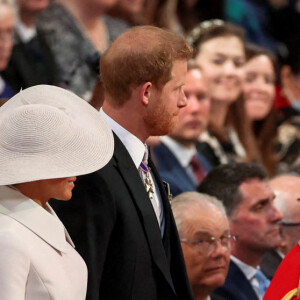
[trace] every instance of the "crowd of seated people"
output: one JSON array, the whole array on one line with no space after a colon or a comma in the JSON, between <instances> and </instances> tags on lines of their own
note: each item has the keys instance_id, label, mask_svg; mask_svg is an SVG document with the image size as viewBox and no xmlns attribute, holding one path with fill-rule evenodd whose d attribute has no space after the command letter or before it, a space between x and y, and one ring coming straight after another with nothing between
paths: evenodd
<instances>
[{"instance_id":1,"label":"crowd of seated people","mask_svg":"<svg viewBox=\"0 0 300 300\"><path fill-rule=\"evenodd\" d=\"M282 41L283 50L274 52L248 40L247 29L227 22L220 12L236 1L220 1L216 10L211 10L217 1L200 1L104 0L0 0L0 107L22 89L41 84L52 85L71 91L95 107L106 120L115 134L115 154L111 162L102 170L78 180L78 193L75 188L73 204L54 204L55 209L78 245L78 249L88 266L90 278L87 295L87 300L98 300L99 295L113 299L120 295L138 300L142 293L142 286L149 287L148 300L184 297L197 300L262 300L268 287L266 299L288 299L299 292L297 269L292 263L300 254L298 229L300 222L300 95L300 38L294 35ZM156 51L164 44L155 42L162 37L156 28L168 28L169 39L176 42L179 35L185 54L172 52L171 63L163 52L160 57L148 54L148 49ZM288 268L291 270L290 281L279 284ZM111 292L114 275L119 279L118 288ZM136 187L131 180L142 180L143 185ZM126 271L118 273L118 263L122 263ZM149 197L150 205L141 205ZM101 56L104 73L100 73ZM82 197L88 202L78 204ZM169 77L161 70L169 70ZM124 275L131 276L125 283ZM154 66L162 68L158 73Z\"/></svg>"}]
</instances>

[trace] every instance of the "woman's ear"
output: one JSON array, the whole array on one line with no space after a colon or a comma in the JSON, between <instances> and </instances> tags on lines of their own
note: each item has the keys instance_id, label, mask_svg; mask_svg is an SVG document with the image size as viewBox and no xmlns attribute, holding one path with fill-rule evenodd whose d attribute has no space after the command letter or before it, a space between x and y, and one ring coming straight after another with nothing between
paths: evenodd
<instances>
[{"instance_id":1,"label":"woman's ear","mask_svg":"<svg viewBox=\"0 0 300 300\"><path fill-rule=\"evenodd\" d=\"M151 96L152 88L152 84L151 82L147 82L143 84L140 89L140 98L142 102L143 105L147 106L149 103L150 98Z\"/></svg>"}]
</instances>

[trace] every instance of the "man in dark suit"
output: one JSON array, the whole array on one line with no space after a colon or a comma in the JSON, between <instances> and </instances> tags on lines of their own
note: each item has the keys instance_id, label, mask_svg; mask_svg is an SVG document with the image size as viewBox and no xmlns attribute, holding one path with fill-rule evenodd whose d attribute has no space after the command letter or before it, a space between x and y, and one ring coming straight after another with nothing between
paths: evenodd
<instances>
[{"instance_id":1,"label":"man in dark suit","mask_svg":"<svg viewBox=\"0 0 300 300\"><path fill-rule=\"evenodd\" d=\"M172 199L172 209L181 241L185 261L188 275L194 295L194 299L201 300L212 300L225 299L219 296L211 294L216 288L222 286L225 281L229 266L231 245L231 237L229 228L229 224L223 204L214 197L196 192L185 192Z\"/></svg>"},{"instance_id":2,"label":"man in dark suit","mask_svg":"<svg viewBox=\"0 0 300 300\"><path fill-rule=\"evenodd\" d=\"M57 208L57 212L70 232L78 251L86 261L89 270L88 299L141 300L191 300L192 296L186 272L181 248L166 189L149 157L144 143L150 135L163 135L169 133L176 123L180 109L186 105L186 99L183 89L187 67L187 62L192 52L184 38L179 35L151 26L141 26L132 28L120 36L101 57L100 72L105 90L105 99L101 112L113 130L115 137L115 149L113 157L106 167L88 176L84 176L78 179L71 205Z\"/></svg>"},{"instance_id":3,"label":"man in dark suit","mask_svg":"<svg viewBox=\"0 0 300 300\"><path fill-rule=\"evenodd\" d=\"M169 135L160 137L161 143L157 146L153 148L153 152L159 173L163 180L167 181L170 185L171 193L175 196L183 192L190 191L194 191L206 174L212 168L204 153L197 151L197 146L200 134L207 128L210 109L210 100L207 86L200 68L191 60L188 65L188 69L184 91L188 101L187 106L180 110L178 123Z\"/></svg>"},{"instance_id":4,"label":"man in dark suit","mask_svg":"<svg viewBox=\"0 0 300 300\"><path fill-rule=\"evenodd\" d=\"M36 18L41 11L47 8L49 4L49 0L42 0L38 1L28 0L18 0L18 9L19 17L16 26L15 43L10 61L7 67L3 73L3 76L15 91L18 92L21 88L25 88L39 84L43 84L58 85L59 81L56 66L55 59L49 47L46 42L45 38L36 27Z\"/></svg>"},{"instance_id":5,"label":"man in dark suit","mask_svg":"<svg viewBox=\"0 0 300 300\"><path fill-rule=\"evenodd\" d=\"M231 261L227 278L223 286L215 290L215 293L231 300L261 300L270 281L263 274L259 268L260 263L264 254L268 251L280 245L281 241L280 229L278 224L282 216L273 203L275 195L266 179L267 174L263 167L254 163L233 163L226 165L222 165L209 172L197 189L199 192L208 194L216 197L222 201L226 209L230 225L231 234L237 237L232 249Z\"/></svg>"}]
</instances>

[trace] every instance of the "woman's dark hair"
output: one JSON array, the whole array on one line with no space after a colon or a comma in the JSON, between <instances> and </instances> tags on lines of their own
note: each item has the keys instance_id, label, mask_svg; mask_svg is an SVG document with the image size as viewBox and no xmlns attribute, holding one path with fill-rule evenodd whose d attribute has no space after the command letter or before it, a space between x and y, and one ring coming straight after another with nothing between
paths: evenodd
<instances>
[{"instance_id":1,"label":"woman's dark hair","mask_svg":"<svg viewBox=\"0 0 300 300\"><path fill-rule=\"evenodd\" d=\"M259 157L260 162L264 165L268 172L270 176L275 176L276 172L278 160L274 147L274 143L277 132L276 129L276 115L275 110L272 106L272 108L268 114L263 120L253 121L252 125L252 129L256 142L257 149L260 154ZM245 48L246 50L246 60L247 62L256 57L263 55L268 57L272 64L276 75L278 70L278 66L276 56L269 50L252 43L248 43Z\"/></svg>"},{"instance_id":2,"label":"woman's dark hair","mask_svg":"<svg viewBox=\"0 0 300 300\"><path fill-rule=\"evenodd\" d=\"M278 78L279 70L278 61L277 57L272 51L253 43L246 43L245 46L245 48L246 62L250 60L255 57L262 55L267 56L271 62L273 66L276 77L276 79Z\"/></svg>"}]
</instances>

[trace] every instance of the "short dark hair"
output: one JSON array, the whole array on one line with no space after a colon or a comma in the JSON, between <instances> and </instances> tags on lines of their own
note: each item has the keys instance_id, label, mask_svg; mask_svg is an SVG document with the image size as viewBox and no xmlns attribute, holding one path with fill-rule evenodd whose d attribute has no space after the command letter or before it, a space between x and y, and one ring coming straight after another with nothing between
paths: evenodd
<instances>
[{"instance_id":1,"label":"short dark hair","mask_svg":"<svg viewBox=\"0 0 300 300\"><path fill-rule=\"evenodd\" d=\"M206 194L213 196L222 201L225 207L228 216L232 216L233 213L238 205L242 200L242 196L239 190L239 186L244 182L249 179L257 178L264 181L267 177L267 173L264 167L257 163L250 163L233 163L221 165L211 170L203 180L197 188L198 192Z\"/></svg>"}]
</instances>

